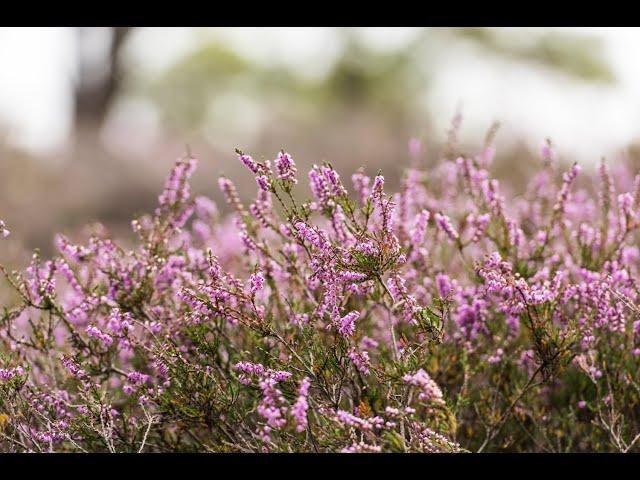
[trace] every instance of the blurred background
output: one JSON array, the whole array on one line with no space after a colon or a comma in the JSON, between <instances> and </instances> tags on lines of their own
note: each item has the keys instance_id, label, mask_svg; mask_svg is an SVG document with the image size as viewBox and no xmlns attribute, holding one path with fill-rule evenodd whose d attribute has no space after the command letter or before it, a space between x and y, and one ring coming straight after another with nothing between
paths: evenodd
<instances>
[{"instance_id":1,"label":"blurred background","mask_svg":"<svg viewBox=\"0 0 640 480\"><path fill-rule=\"evenodd\" d=\"M502 124L496 140L498 165L513 176L526 175L546 137L552 139L562 159L594 164L603 156L613 163L622 155L638 156L640 135L640 29L623 28L70 28L0 28L0 215L12 231L11 242L4 242L0 260L20 248L38 248L51 253L54 232L71 233L89 222L100 221L118 235L130 231L131 216L153 209L165 175L174 160L188 149L201 160L193 188L220 201L216 178L223 172L237 181L242 195L253 195L255 183L236 161L235 146L259 158L273 158L282 147L292 154L302 173L312 164L328 160L346 177L363 164L371 174L381 167L392 188L409 162L408 139L423 139L423 160L438 156L455 112L463 112L459 140L469 151L482 145L487 131L496 120Z\"/></svg>"}]
</instances>

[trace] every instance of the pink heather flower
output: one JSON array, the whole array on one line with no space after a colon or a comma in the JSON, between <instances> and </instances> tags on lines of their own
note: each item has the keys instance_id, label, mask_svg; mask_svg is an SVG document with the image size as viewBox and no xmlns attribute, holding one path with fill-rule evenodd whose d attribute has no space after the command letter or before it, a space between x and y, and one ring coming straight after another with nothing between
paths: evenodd
<instances>
[{"instance_id":1,"label":"pink heather flower","mask_svg":"<svg viewBox=\"0 0 640 480\"><path fill-rule=\"evenodd\" d=\"M84 292L71 268L68 264L63 258L59 258L57 262L57 268L69 285L76 293L79 296L83 296Z\"/></svg>"},{"instance_id":2,"label":"pink heather flower","mask_svg":"<svg viewBox=\"0 0 640 480\"><path fill-rule=\"evenodd\" d=\"M346 411L342 410L337 410L335 417L335 420L340 423L349 426L357 427L366 430L371 430L372 426L368 420L361 418Z\"/></svg>"},{"instance_id":3,"label":"pink heather flower","mask_svg":"<svg viewBox=\"0 0 640 480\"><path fill-rule=\"evenodd\" d=\"M233 207L236 212L241 218L249 214L244 207L241 202L234 183L229 179L225 177L220 177L218 180L218 184L225 197L226 203Z\"/></svg>"},{"instance_id":4,"label":"pink heather flower","mask_svg":"<svg viewBox=\"0 0 640 480\"><path fill-rule=\"evenodd\" d=\"M631 225L630 225L635 218L635 214L633 210L633 205L634 201L632 193L624 193L619 195L618 194L619 221L619 234L623 235Z\"/></svg>"},{"instance_id":5,"label":"pink heather flower","mask_svg":"<svg viewBox=\"0 0 640 480\"><path fill-rule=\"evenodd\" d=\"M422 210L416 217L414 226L410 233L411 239L411 243L415 246L419 246L423 241L427 226L428 221L430 217L430 213L426 210Z\"/></svg>"},{"instance_id":6,"label":"pink heather flower","mask_svg":"<svg viewBox=\"0 0 640 480\"><path fill-rule=\"evenodd\" d=\"M20 376L24 375L24 369L20 366L18 366L18 367L10 369L6 369L0 368L0 381L2 381L6 382L18 376Z\"/></svg>"},{"instance_id":7,"label":"pink heather flower","mask_svg":"<svg viewBox=\"0 0 640 480\"><path fill-rule=\"evenodd\" d=\"M252 251L256 251L258 248L255 242L251 237L246 229L243 224L239 233L240 238L247 251L251 252Z\"/></svg>"},{"instance_id":8,"label":"pink heather flower","mask_svg":"<svg viewBox=\"0 0 640 480\"><path fill-rule=\"evenodd\" d=\"M341 279L345 282L358 282L363 280L369 277L365 274L359 272L343 271L339 274Z\"/></svg>"},{"instance_id":9,"label":"pink heather flower","mask_svg":"<svg viewBox=\"0 0 640 480\"><path fill-rule=\"evenodd\" d=\"M308 324L309 322L309 315L307 314L294 314L292 320L291 320L293 324L301 327Z\"/></svg>"},{"instance_id":10,"label":"pink heather flower","mask_svg":"<svg viewBox=\"0 0 640 480\"><path fill-rule=\"evenodd\" d=\"M254 375L260 378L270 378L278 382L287 381L292 375L290 372L273 370L265 367L261 364L256 364L248 362L238 362L234 367L236 371L246 375Z\"/></svg>"},{"instance_id":11,"label":"pink heather flower","mask_svg":"<svg viewBox=\"0 0 640 480\"><path fill-rule=\"evenodd\" d=\"M292 415L296 424L296 431L299 433L307 429L307 416L308 404L307 400L310 383L310 379L306 377L301 382L298 393L299 395L291 410Z\"/></svg>"},{"instance_id":12,"label":"pink heather flower","mask_svg":"<svg viewBox=\"0 0 640 480\"><path fill-rule=\"evenodd\" d=\"M355 329L355 322L360 317L360 313L356 311L352 311L340 319L338 326L338 330L341 335L346 338L353 336Z\"/></svg>"},{"instance_id":13,"label":"pink heather flower","mask_svg":"<svg viewBox=\"0 0 640 480\"><path fill-rule=\"evenodd\" d=\"M323 238L318 231L317 231L303 222L298 222L295 224L295 228L300 238L308 242L312 245L321 250L323 250L326 244Z\"/></svg>"},{"instance_id":14,"label":"pink heather flower","mask_svg":"<svg viewBox=\"0 0 640 480\"><path fill-rule=\"evenodd\" d=\"M385 181L384 176L380 175L375 177L371 193L371 196L374 201L379 201L382 197L384 190L384 185Z\"/></svg>"},{"instance_id":15,"label":"pink heather flower","mask_svg":"<svg viewBox=\"0 0 640 480\"><path fill-rule=\"evenodd\" d=\"M490 364L495 364L501 362L503 358L504 354L504 352L502 348L498 348L495 352L495 353L491 355L487 358L487 362Z\"/></svg>"},{"instance_id":16,"label":"pink heather flower","mask_svg":"<svg viewBox=\"0 0 640 480\"><path fill-rule=\"evenodd\" d=\"M328 189L331 195L335 197L340 197L346 195L346 190L343 186L340 180L340 176L336 170L331 167L327 166L322 166L321 169L322 174L325 178Z\"/></svg>"},{"instance_id":17,"label":"pink heather flower","mask_svg":"<svg viewBox=\"0 0 640 480\"><path fill-rule=\"evenodd\" d=\"M62 356L61 361L65 368L70 372L73 377L80 379L84 379L87 377L87 373L82 369L78 365L74 360L66 356Z\"/></svg>"},{"instance_id":18,"label":"pink heather flower","mask_svg":"<svg viewBox=\"0 0 640 480\"><path fill-rule=\"evenodd\" d=\"M369 241L359 243L355 246L355 250L368 256L375 256L377 253L377 249L373 242Z\"/></svg>"},{"instance_id":19,"label":"pink heather flower","mask_svg":"<svg viewBox=\"0 0 640 480\"><path fill-rule=\"evenodd\" d=\"M309 180L309 184L312 192L315 198L319 201L321 205L326 205L329 203L331 195L330 192L329 187L320 167L314 164L312 168L308 174Z\"/></svg>"},{"instance_id":20,"label":"pink heather flower","mask_svg":"<svg viewBox=\"0 0 640 480\"><path fill-rule=\"evenodd\" d=\"M379 342L367 336L363 336L361 340L361 347L364 349L377 349L379 345Z\"/></svg>"},{"instance_id":21,"label":"pink heather flower","mask_svg":"<svg viewBox=\"0 0 640 480\"><path fill-rule=\"evenodd\" d=\"M263 397L257 408L258 413L265 419L268 427L277 430L283 428L287 422L286 416L288 408L286 405L286 401L280 390L276 386L278 381L273 378L265 378L259 381L259 387L261 388ZM269 439L269 430L267 430L265 440Z\"/></svg>"},{"instance_id":22,"label":"pink heather flower","mask_svg":"<svg viewBox=\"0 0 640 480\"><path fill-rule=\"evenodd\" d=\"M475 230L473 234L472 241L473 243L477 243L483 238L485 234L491 218L489 214L483 214L476 216L470 216L470 222L475 226Z\"/></svg>"},{"instance_id":23,"label":"pink heather flower","mask_svg":"<svg viewBox=\"0 0 640 480\"><path fill-rule=\"evenodd\" d=\"M238 157L239 161L245 165L253 174L257 174L259 170L258 165L253 159L250 155L240 154Z\"/></svg>"},{"instance_id":24,"label":"pink heather flower","mask_svg":"<svg viewBox=\"0 0 640 480\"><path fill-rule=\"evenodd\" d=\"M110 335L103 332L95 326L91 325L91 326L87 327L87 335L91 337L95 338L101 342L104 346L109 347L113 343L113 339Z\"/></svg>"},{"instance_id":25,"label":"pink heather flower","mask_svg":"<svg viewBox=\"0 0 640 480\"><path fill-rule=\"evenodd\" d=\"M364 375L368 375L370 372L370 360L368 352L364 350L359 352L353 348L348 354L349 357L358 371Z\"/></svg>"},{"instance_id":26,"label":"pink heather flower","mask_svg":"<svg viewBox=\"0 0 640 480\"><path fill-rule=\"evenodd\" d=\"M440 296L444 298L448 296L452 289L451 279L445 274L440 273L436 275L436 282Z\"/></svg>"},{"instance_id":27,"label":"pink heather flower","mask_svg":"<svg viewBox=\"0 0 640 480\"><path fill-rule=\"evenodd\" d=\"M130 312L122 313L119 309L115 308L109 317L107 324L107 328L114 333L118 334L122 333L126 329L132 328L133 320Z\"/></svg>"},{"instance_id":28,"label":"pink heather flower","mask_svg":"<svg viewBox=\"0 0 640 480\"><path fill-rule=\"evenodd\" d=\"M132 371L127 375L127 379L131 384L136 385L142 385L148 382L150 377L147 375L137 371Z\"/></svg>"},{"instance_id":29,"label":"pink heather flower","mask_svg":"<svg viewBox=\"0 0 640 480\"><path fill-rule=\"evenodd\" d=\"M438 404L444 404L443 394L440 388L423 369L419 369L414 375L408 374L403 377L403 380L410 385L418 386L421 390L419 394L419 399L426 402Z\"/></svg>"},{"instance_id":30,"label":"pink heather flower","mask_svg":"<svg viewBox=\"0 0 640 480\"><path fill-rule=\"evenodd\" d=\"M76 263L80 263L90 255L91 251L87 248L71 244L70 241L63 235L59 234L55 236L55 243L60 253L65 255Z\"/></svg>"},{"instance_id":31,"label":"pink heather flower","mask_svg":"<svg viewBox=\"0 0 640 480\"><path fill-rule=\"evenodd\" d=\"M449 217L441 213L435 213L435 220L437 225L447 236L451 242L455 242L459 239L459 235L457 231L453 226Z\"/></svg>"},{"instance_id":32,"label":"pink heather flower","mask_svg":"<svg viewBox=\"0 0 640 480\"><path fill-rule=\"evenodd\" d=\"M420 423L414 422L412 426L415 433L421 445L423 451L430 453L449 452L457 452L461 449L457 443L453 442L441 434L436 432Z\"/></svg>"},{"instance_id":33,"label":"pink heather flower","mask_svg":"<svg viewBox=\"0 0 640 480\"><path fill-rule=\"evenodd\" d=\"M371 445L361 441L353 444L340 450L341 453L380 453L383 449L378 445Z\"/></svg>"},{"instance_id":34,"label":"pink heather flower","mask_svg":"<svg viewBox=\"0 0 640 480\"><path fill-rule=\"evenodd\" d=\"M175 164L174 168L172 169L165 182L165 188L158 200L160 206L155 213L159 214L167 208L173 206L188 199L190 195L190 187L188 181L195 169L197 164L197 160L192 158L187 159L178 159Z\"/></svg>"},{"instance_id":35,"label":"pink heather flower","mask_svg":"<svg viewBox=\"0 0 640 480\"><path fill-rule=\"evenodd\" d=\"M586 407L587 403L586 401L582 400L580 400L577 405L579 409L584 409Z\"/></svg>"},{"instance_id":36,"label":"pink heather flower","mask_svg":"<svg viewBox=\"0 0 640 480\"><path fill-rule=\"evenodd\" d=\"M256 293L264 288L264 282L265 280L262 272L258 271L250 276L250 291L251 295L255 295Z\"/></svg>"},{"instance_id":37,"label":"pink heather flower","mask_svg":"<svg viewBox=\"0 0 640 480\"><path fill-rule=\"evenodd\" d=\"M283 179L281 180L289 181L295 184L297 183L296 175L297 171L295 163L292 158L287 152L281 151L278 155L274 162L276 169L278 173L278 178Z\"/></svg>"},{"instance_id":38,"label":"pink heather flower","mask_svg":"<svg viewBox=\"0 0 640 480\"><path fill-rule=\"evenodd\" d=\"M256 182L261 190L268 192L272 190L272 186L271 181L266 175L257 175L256 178Z\"/></svg>"},{"instance_id":39,"label":"pink heather flower","mask_svg":"<svg viewBox=\"0 0 640 480\"><path fill-rule=\"evenodd\" d=\"M556 202L553 208L554 212L564 213L566 204L569 198L570 187L574 183L575 179L580 171L580 166L575 162L570 170L571 171L563 173L563 181L561 189L558 193Z\"/></svg>"}]
</instances>

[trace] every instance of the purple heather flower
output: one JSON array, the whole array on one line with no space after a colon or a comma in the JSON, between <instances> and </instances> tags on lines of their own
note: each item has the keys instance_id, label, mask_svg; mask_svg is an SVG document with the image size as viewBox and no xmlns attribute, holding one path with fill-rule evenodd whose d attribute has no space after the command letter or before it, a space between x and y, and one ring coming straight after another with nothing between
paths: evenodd
<instances>
[{"instance_id":1,"label":"purple heather flower","mask_svg":"<svg viewBox=\"0 0 640 480\"><path fill-rule=\"evenodd\" d=\"M453 226L449 217L441 213L435 213L435 220L437 225L447 236L451 242L455 242L459 239L459 235L457 231Z\"/></svg>"},{"instance_id":2,"label":"purple heather flower","mask_svg":"<svg viewBox=\"0 0 640 480\"><path fill-rule=\"evenodd\" d=\"M353 311L340 318L338 326L338 332L346 338L353 336L355 329L355 323L361 314L357 311Z\"/></svg>"},{"instance_id":3,"label":"purple heather flower","mask_svg":"<svg viewBox=\"0 0 640 480\"><path fill-rule=\"evenodd\" d=\"M292 158L287 152L281 151L278 155L274 162L276 169L278 173L278 178L282 180L289 181L293 183L297 183L297 179L296 177L297 171L295 163Z\"/></svg>"}]
</instances>

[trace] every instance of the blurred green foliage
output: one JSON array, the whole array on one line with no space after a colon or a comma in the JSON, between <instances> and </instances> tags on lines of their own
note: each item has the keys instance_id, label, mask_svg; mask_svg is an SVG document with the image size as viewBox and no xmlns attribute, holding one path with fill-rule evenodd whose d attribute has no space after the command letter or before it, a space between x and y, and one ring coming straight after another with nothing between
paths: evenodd
<instances>
[{"instance_id":1,"label":"blurred green foliage","mask_svg":"<svg viewBox=\"0 0 640 480\"><path fill-rule=\"evenodd\" d=\"M195 129L207 122L207 114L212 102L230 92L238 92L264 108L285 103L295 111L293 116L309 114L321 118L336 111L357 110L384 114L390 123L409 122L418 115L423 118L428 107L419 101L428 90L431 76L438 67L433 54L434 49L448 49L455 43L470 43L488 54L518 63L541 66L575 80L611 84L617 80L605 58L602 45L598 38L587 34L559 32L533 32L529 30L474 28L425 28L402 49L383 51L372 48L364 38L351 29L337 29L334 34L340 38L341 52L325 77L310 80L293 67L280 65L258 65L245 58L228 44L215 39L205 39L199 46L179 60L161 76L139 86L138 92L150 98L170 126Z\"/></svg>"},{"instance_id":2,"label":"blurred green foliage","mask_svg":"<svg viewBox=\"0 0 640 480\"><path fill-rule=\"evenodd\" d=\"M494 53L516 61L532 62L580 80L610 84L615 82L616 78L605 58L602 41L598 38L587 34L556 32L548 32L541 35L526 35L521 32L510 30L497 31L486 28L460 28L455 30L456 34L468 39Z\"/></svg>"}]
</instances>

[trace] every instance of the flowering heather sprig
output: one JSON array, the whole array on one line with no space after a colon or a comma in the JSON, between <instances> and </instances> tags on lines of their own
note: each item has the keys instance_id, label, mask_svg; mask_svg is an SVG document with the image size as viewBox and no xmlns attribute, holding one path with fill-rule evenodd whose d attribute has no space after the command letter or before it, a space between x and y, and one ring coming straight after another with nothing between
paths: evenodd
<instances>
[{"instance_id":1,"label":"flowering heather sprig","mask_svg":"<svg viewBox=\"0 0 640 480\"><path fill-rule=\"evenodd\" d=\"M272 190L273 188L271 180L265 175L257 175L256 178L256 182L262 191L268 192Z\"/></svg>"},{"instance_id":2,"label":"flowering heather sprig","mask_svg":"<svg viewBox=\"0 0 640 480\"><path fill-rule=\"evenodd\" d=\"M262 272L256 272L250 276L250 291L251 295L255 295L256 293L264 288L264 277Z\"/></svg>"},{"instance_id":3,"label":"flowering heather sprig","mask_svg":"<svg viewBox=\"0 0 640 480\"><path fill-rule=\"evenodd\" d=\"M110 335L103 332L95 326L92 325L87 328L87 336L95 338L102 343L105 347L109 347L113 343L113 339Z\"/></svg>"},{"instance_id":4,"label":"flowering heather sprig","mask_svg":"<svg viewBox=\"0 0 640 480\"><path fill-rule=\"evenodd\" d=\"M262 378L270 378L277 382L287 381L292 375L290 372L273 370L274 369L266 368L261 364L255 364L248 362L238 362L234 367L236 371L241 372L246 375L253 375Z\"/></svg>"},{"instance_id":5,"label":"flowering heather sprig","mask_svg":"<svg viewBox=\"0 0 640 480\"><path fill-rule=\"evenodd\" d=\"M197 166L197 160L193 158L187 159L179 159L165 181L165 188L158 200L160 208L173 206L188 199L190 195L190 187L188 181Z\"/></svg>"},{"instance_id":6,"label":"flowering heather sprig","mask_svg":"<svg viewBox=\"0 0 640 480\"><path fill-rule=\"evenodd\" d=\"M346 338L353 336L355 332L355 323L361 314L357 311L353 311L340 318L338 325L338 332Z\"/></svg>"},{"instance_id":7,"label":"flowering heather sprig","mask_svg":"<svg viewBox=\"0 0 640 480\"><path fill-rule=\"evenodd\" d=\"M374 202L379 202L383 195L384 191L384 186L385 180L383 175L377 175L374 179L374 181L371 192L371 197Z\"/></svg>"},{"instance_id":8,"label":"flowering heather sprig","mask_svg":"<svg viewBox=\"0 0 640 480\"><path fill-rule=\"evenodd\" d=\"M288 408L284 397L281 391L276 386L277 380L269 377L259 381L259 385L262 392L263 398L257 408L257 412L263 417L267 424L262 429L263 434L262 437L265 442L271 440L270 433L273 429L277 430L283 428L287 422L286 416Z\"/></svg>"},{"instance_id":9,"label":"flowering heather sprig","mask_svg":"<svg viewBox=\"0 0 640 480\"><path fill-rule=\"evenodd\" d=\"M555 213L556 212L560 214L564 213L566 203L568 199L571 186L575 180L577 176L580 171L580 167L576 162L569 171L563 174L563 181L562 186L558 194L556 202L553 208Z\"/></svg>"},{"instance_id":10,"label":"flowering heather sprig","mask_svg":"<svg viewBox=\"0 0 640 480\"><path fill-rule=\"evenodd\" d=\"M42 263L39 254L35 253L32 257L31 263L26 270L27 277L26 284L30 296L34 304L40 304L46 299L50 301L54 297L56 288L56 279L54 275L57 268L56 262L48 261Z\"/></svg>"},{"instance_id":11,"label":"flowering heather sprig","mask_svg":"<svg viewBox=\"0 0 640 480\"><path fill-rule=\"evenodd\" d=\"M427 427L425 427L416 422L412 426L415 432L422 450L426 453L453 453L461 451L460 445L450 440L443 435L438 433Z\"/></svg>"},{"instance_id":12,"label":"flowering heather sprig","mask_svg":"<svg viewBox=\"0 0 640 480\"><path fill-rule=\"evenodd\" d=\"M259 167L257 163L253 159L250 155L245 155L247 154L240 153L238 157L238 158L253 174L257 174L259 171Z\"/></svg>"},{"instance_id":13,"label":"flowering heather sprig","mask_svg":"<svg viewBox=\"0 0 640 480\"><path fill-rule=\"evenodd\" d=\"M347 354L355 366L358 371L364 375L369 375L370 371L370 358L368 353L366 350L360 351L353 349Z\"/></svg>"},{"instance_id":14,"label":"flowering heather sprig","mask_svg":"<svg viewBox=\"0 0 640 480\"><path fill-rule=\"evenodd\" d=\"M69 372L73 377L80 379L84 379L88 377L87 373L82 369L78 365L75 361L68 357L64 356L61 359L61 363Z\"/></svg>"},{"instance_id":15,"label":"flowering heather sprig","mask_svg":"<svg viewBox=\"0 0 640 480\"><path fill-rule=\"evenodd\" d=\"M239 197L234 183L229 179L225 177L220 177L218 181L219 187L223 193L228 204L232 206L240 217L244 217L248 214Z\"/></svg>"},{"instance_id":16,"label":"flowering heather sprig","mask_svg":"<svg viewBox=\"0 0 640 480\"><path fill-rule=\"evenodd\" d=\"M295 184L298 182L296 177L297 171L295 163L292 157L287 153L281 150L278 155L274 162L274 164L278 173L278 178L285 181L291 182Z\"/></svg>"},{"instance_id":17,"label":"flowering heather sprig","mask_svg":"<svg viewBox=\"0 0 640 480\"><path fill-rule=\"evenodd\" d=\"M345 197L347 192L341 182L339 174L330 165L324 165L320 167L314 164L308 175L310 181L309 185L314 197L319 204L322 210L326 210L331 211L336 204L338 200Z\"/></svg>"},{"instance_id":18,"label":"flowering heather sprig","mask_svg":"<svg viewBox=\"0 0 640 480\"><path fill-rule=\"evenodd\" d=\"M65 236L58 234L55 238L55 243L59 251L70 259L77 263L79 263L86 259L91 253L90 249L80 246L71 244L71 243Z\"/></svg>"},{"instance_id":19,"label":"flowering heather sprig","mask_svg":"<svg viewBox=\"0 0 640 480\"><path fill-rule=\"evenodd\" d=\"M427 226L428 221L430 217L430 213L426 210L422 210L416 217L415 221L415 225L410 233L411 237L411 242L415 247L420 246L424 238Z\"/></svg>"},{"instance_id":20,"label":"flowering heather sprig","mask_svg":"<svg viewBox=\"0 0 640 480\"><path fill-rule=\"evenodd\" d=\"M475 227L475 230L471 239L471 243L476 243L482 239L485 236L491 217L489 214L474 215L473 214L468 216L469 223Z\"/></svg>"},{"instance_id":21,"label":"flowering heather sprig","mask_svg":"<svg viewBox=\"0 0 640 480\"><path fill-rule=\"evenodd\" d=\"M410 385L418 386L421 390L418 396L421 401L437 404L444 404L443 394L439 386L432 379L427 372L420 368L415 374L408 374L403 377L403 380Z\"/></svg>"},{"instance_id":22,"label":"flowering heather sprig","mask_svg":"<svg viewBox=\"0 0 640 480\"><path fill-rule=\"evenodd\" d=\"M252 214L264 228L270 228L275 229L275 222L273 217L271 195L268 191L263 190L259 190L257 197L255 202L251 203L249 209Z\"/></svg>"},{"instance_id":23,"label":"flowering heather sprig","mask_svg":"<svg viewBox=\"0 0 640 480\"><path fill-rule=\"evenodd\" d=\"M442 213L436 213L434 218L438 227L444 232L451 242L457 242L459 238L459 234L457 230L453 226L451 222L450 218Z\"/></svg>"},{"instance_id":24,"label":"flowering heather sprig","mask_svg":"<svg viewBox=\"0 0 640 480\"><path fill-rule=\"evenodd\" d=\"M379 445L370 445L365 443L361 441L344 448L339 452L344 453L379 453L383 450Z\"/></svg>"},{"instance_id":25,"label":"flowering heather sprig","mask_svg":"<svg viewBox=\"0 0 640 480\"><path fill-rule=\"evenodd\" d=\"M308 403L307 398L309 393L310 381L309 377L304 377L301 383L298 392L298 397L291 410L293 416L296 423L296 431L300 433L306 430L308 423L307 417Z\"/></svg>"},{"instance_id":26,"label":"flowering heather sprig","mask_svg":"<svg viewBox=\"0 0 640 480\"><path fill-rule=\"evenodd\" d=\"M112 332L116 334L120 334L127 330L132 328L133 324L133 318L130 312L122 312L118 309L114 308L111 313L108 319L107 324L107 328Z\"/></svg>"},{"instance_id":27,"label":"flowering heather sprig","mask_svg":"<svg viewBox=\"0 0 640 480\"><path fill-rule=\"evenodd\" d=\"M14 368L8 369L0 368L0 381L7 382L12 379L24 375L25 370L20 366Z\"/></svg>"}]
</instances>

